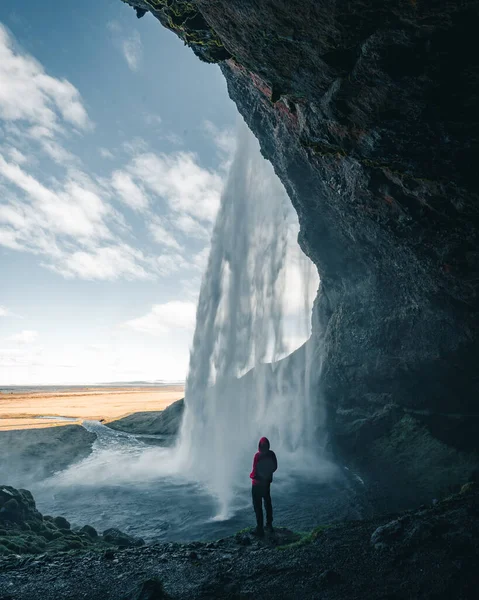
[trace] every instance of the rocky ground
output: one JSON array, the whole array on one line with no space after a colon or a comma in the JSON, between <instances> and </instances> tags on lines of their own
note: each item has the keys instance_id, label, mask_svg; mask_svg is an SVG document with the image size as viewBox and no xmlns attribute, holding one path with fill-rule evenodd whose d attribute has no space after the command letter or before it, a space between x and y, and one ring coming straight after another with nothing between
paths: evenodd
<instances>
[{"instance_id":1,"label":"rocky ground","mask_svg":"<svg viewBox=\"0 0 479 600\"><path fill-rule=\"evenodd\" d=\"M69 522L65 518L60 516L54 517L42 514L37 510L33 496L28 490L22 489L18 490L10 486L0 486L0 556L19 556L25 554L34 554L74 550L79 550L87 548L104 549L113 547L121 547L140 546L144 544L143 540L132 537L116 529L108 529L101 535L92 527L88 525L77 529L72 529Z\"/></svg>"},{"instance_id":2,"label":"rocky ground","mask_svg":"<svg viewBox=\"0 0 479 600\"><path fill-rule=\"evenodd\" d=\"M477 597L476 573L479 554L479 493L475 484L466 484L459 493L431 506L369 521L360 521L321 527L308 535L299 535L280 528L260 541L247 530L225 540L184 544L156 544L143 547L103 551L81 550L59 553L44 552L35 556L12 554L0 558L0 600L28 600L40 597L44 600L63 599L113 600L198 599L228 598L233 599L301 599L306 598L327 600L370 599L471 599Z\"/></svg>"},{"instance_id":3,"label":"rocky ground","mask_svg":"<svg viewBox=\"0 0 479 600\"><path fill-rule=\"evenodd\" d=\"M0 456L9 458L0 462L0 481L7 481L12 485L27 485L31 481L44 479L57 471L61 471L73 463L85 458L91 453L93 444L96 439L96 435L87 431L79 424L37 429L0 431Z\"/></svg>"},{"instance_id":4,"label":"rocky ground","mask_svg":"<svg viewBox=\"0 0 479 600\"><path fill-rule=\"evenodd\" d=\"M133 434L144 434L153 435L172 436L172 440L176 435L180 425L184 409L184 399L180 399L161 411L138 412L118 420L107 423L108 427L120 431Z\"/></svg>"}]
</instances>

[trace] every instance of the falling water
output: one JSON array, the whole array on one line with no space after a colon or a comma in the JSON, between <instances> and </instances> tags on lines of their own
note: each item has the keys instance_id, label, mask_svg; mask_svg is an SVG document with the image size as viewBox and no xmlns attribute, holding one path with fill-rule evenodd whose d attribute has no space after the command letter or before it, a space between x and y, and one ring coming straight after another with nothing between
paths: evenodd
<instances>
[{"instance_id":1,"label":"falling water","mask_svg":"<svg viewBox=\"0 0 479 600\"><path fill-rule=\"evenodd\" d=\"M243 124L239 133L236 153L230 171L213 234L208 266L201 288L186 393L186 410L177 450L181 469L206 485L219 501L219 518L225 518L233 511L238 489L247 485L251 459L260 436L267 435L279 457L282 473L320 470L322 464L318 458L318 441L322 418L316 383L321 367L321 350L312 340L308 341L312 304L311 285L317 286L318 278L311 264L290 239L294 229L293 212L284 189L269 163L261 157L257 141ZM301 348L287 358L292 336ZM288 276L293 267L307 276L295 280Z\"/></svg>"},{"instance_id":2,"label":"falling water","mask_svg":"<svg viewBox=\"0 0 479 600\"><path fill-rule=\"evenodd\" d=\"M275 476L273 497L277 521L300 529L341 516L359 518L361 504L348 481L338 476L338 470L324 459L321 447L324 441L320 378L322 361L322 340L317 328L310 339L312 301L317 289L318 277L310 261L301 253L296 242L298 223L284 190L268 162L261 157L256 140L244 126L239 133L236 155L232 165L213 234L209 263L201 288L186 394L186 411L177 448L147 446L143 438L119 433L97 422L83 424L98 436L92 454L80 462L31 487L43 512L62 514L78 525L89 523L100 529L117 527L150 540L214 539L228 535L251 522L248 488L252 457L260 436L267 435L279 459L279 468Z\"/></svg>"}]
</instances>

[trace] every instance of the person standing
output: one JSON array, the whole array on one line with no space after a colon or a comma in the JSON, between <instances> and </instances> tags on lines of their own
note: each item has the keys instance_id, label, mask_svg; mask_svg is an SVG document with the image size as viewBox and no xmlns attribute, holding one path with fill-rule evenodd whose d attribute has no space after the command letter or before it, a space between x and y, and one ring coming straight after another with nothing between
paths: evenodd
<instances>
[{"instance_id":1,"label":"person standing","mask_svg":"<svg viewBox=\"0 0 479 600\"><path fill-rule=\"evenodd\" d=\"M252 495L253 505L256 517L257 527L252 533L259 537L264 537L263 514L263 500L266 513L266 529L273 532L273 512L270 492L270 488L273 478L273 474L277 469L277 459L275 454L270 448L270 442L266 437L262 437L259 442L258 449L253 460L253 467L249 477L252 479Z\"/></svg>"}]
</instances>

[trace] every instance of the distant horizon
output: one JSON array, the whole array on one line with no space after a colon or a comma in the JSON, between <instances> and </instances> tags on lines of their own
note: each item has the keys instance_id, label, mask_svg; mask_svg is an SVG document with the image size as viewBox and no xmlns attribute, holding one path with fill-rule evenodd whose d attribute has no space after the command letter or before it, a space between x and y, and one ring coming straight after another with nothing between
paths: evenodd
<instances>
[{"instance_id":1,"label":"distant horizon","mask_svg":"<svg viewBox=\"0 0 479 600\"><path fill-rule=\"evenodd\" d=\"M24 384L0 385L0 393L5 390L15 389L48 388L68 388L89 386L90 387L95 386L99 387L104 386L134 386L162 386L185 385L186 380L161 380L128 380L122 381L102 382L62 383L53 383L47 384L43 383L39 384L32 383Z\"/></svg>"}]
</instances>

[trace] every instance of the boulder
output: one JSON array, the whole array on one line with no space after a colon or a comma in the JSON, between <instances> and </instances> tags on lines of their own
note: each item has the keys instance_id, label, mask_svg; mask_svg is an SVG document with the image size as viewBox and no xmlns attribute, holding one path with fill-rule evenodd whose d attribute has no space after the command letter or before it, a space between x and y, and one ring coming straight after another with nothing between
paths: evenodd
<instances>
[{"instance_id":1,"label":"boulder","mask_svg":"<svg viewBox=\"0 0 479 600\"><path fill-rule=\"evenodd\" d=\"M162 583L158 578L147 580L138 585L129 592L124 598L124 600L168 600L170 597L164 590Z\"/></svg>"},{"instance_id":2,"label":"boulder","mask_svg":"<svg viewBox=\"0 0 479 600\"><path fill-rule=\"evenodd\" d=\"M71 526L69 522L64 517L58 516L53 519L53 523L60 529L62 529L69 530Z\"/></svg>"},{"instance_id":3,"label":"boulder","mask_svg":"<svg viewBox=\"0 0 479 600\"><path fill-rule=\"evenodd\" d=\"M127 534L122 532L115 528L109 528L103 532L103 537L104 541L122 548L143 546L146 543L140 538L136 538Z\"/></svg>"},{"instance_id":4,"label":"boulder","mask_svg":"<svg viewBox=\"0 0 479 600\"><path fill-rule=\"evenodd\" d=\"M143 540L127 535L116 529L108 530L100 537L94 528L87 525L78 530L73 531L68 521L63 517L43 516L36 508L35 501L31 493L27 490L14 488L10 486L0 486L0 554L34 554L82 549L95 546L100 548L119 547L137 547L144 544Z\"/></svg>"},{"instance_id":5,"label":"boulder","mask_svg":"<svg viewBox=\"0 0 479 600\"><path fill-rule=\"evenodd\" d=\"M98 533L96 529L93 527L89 525L85 525L80 529L80 533L83 533L89 536L90 538L95 539L98 537Z\"/></svg>"}]
</instances>

